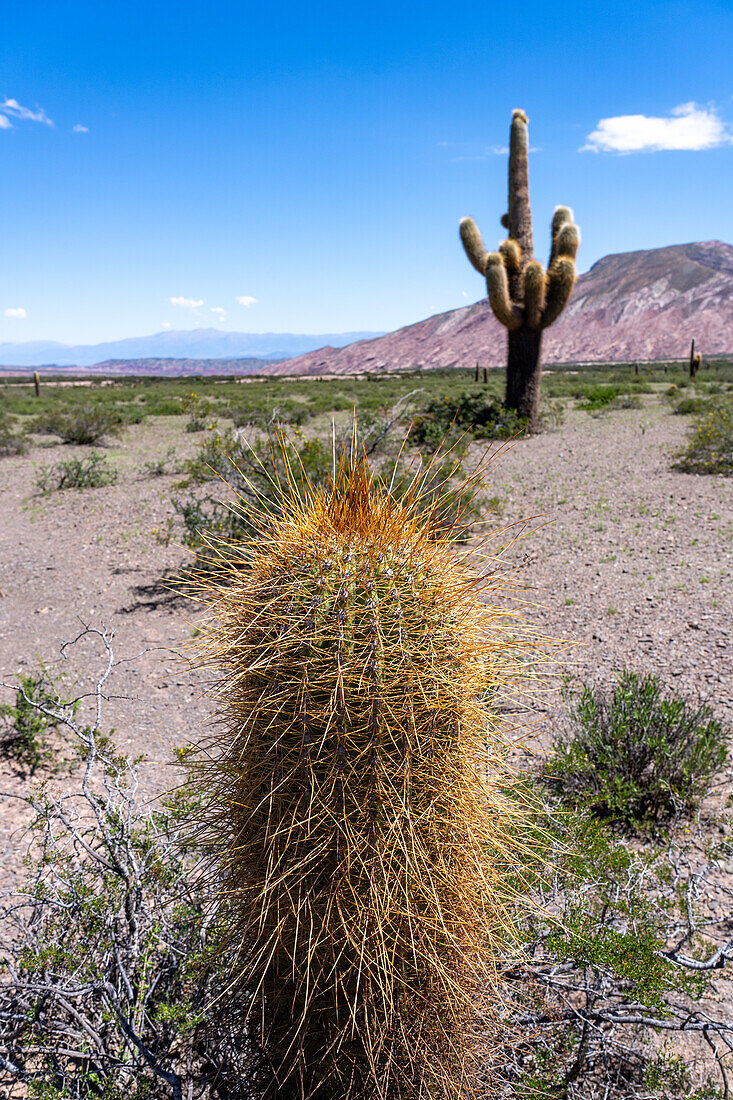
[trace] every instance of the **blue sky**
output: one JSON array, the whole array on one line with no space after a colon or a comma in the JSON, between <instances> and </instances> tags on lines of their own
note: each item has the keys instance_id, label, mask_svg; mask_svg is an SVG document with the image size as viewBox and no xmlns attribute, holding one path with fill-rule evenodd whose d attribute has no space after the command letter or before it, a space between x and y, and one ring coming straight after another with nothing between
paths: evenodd
<instances>
[{"instance_id":1,"label":"blue sky","mask_svg":"<svg viewBox=\"0 0 733 1100\"><path fill-rule=\"evenodd\" d=\"M506 143L511 110L521 105L530 116L532 202L536 251L543 260L552 208L570 203L583 232L580 271L607 253L715 238L733 242L733 4L722 2L568 3L422 3L238 2L44 0L4 7L0 53L0 191L3 212L0 275L0 340L58 339L67 342L94 342L174 328L214 326L244 331L319 332L390 329L482 297L484 286L463 255L456 230L461 215L475 216L490 247L499 242L506 189Z\"/></svg>"}]
</instances>

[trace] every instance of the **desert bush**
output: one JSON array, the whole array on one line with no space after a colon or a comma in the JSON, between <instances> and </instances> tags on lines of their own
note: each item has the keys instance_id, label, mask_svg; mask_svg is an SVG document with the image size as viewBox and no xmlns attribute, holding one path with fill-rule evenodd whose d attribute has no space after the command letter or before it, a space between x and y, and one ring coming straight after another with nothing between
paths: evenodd
<instances>
[{"instance_id":1,"label":"desert bush","mask_svg":"<svg viewBox=\"0 0 733 1100\"><path fill-rule=\"evenodd\" d=\"M619 385L599 384L591 386L582 386L578 395L580 399L579 407L587 411L596 411L605 409L615 404L618 399L624 396L624 389Z\"/></svg>"},{"instance_id":2,"label":"desert bush","mask_svg":"<svg viewBox=\"0 0 733 1100\"><path fill-rule=\"evenodd\" d=\"M569 803L588 807L596 814L633 826L692 809L704 795L711 778L725 764L729 734L713 716L710 706L692 703L680 696L665 692L657 677L624 671L610 690L586 685L575 699L571 712L572 732L562 735L545 771L547 783Z\"/></svg>"},{"instance_id":3,"label":"desert bush","mask_svg":"<svg viewBox=\"0 0 733 1100\"><path fill-rule=\"evenodd\" d=\"M58 407L40 415L33 420L30 430L40 434L58 435L66 444L90 445L96 443L106 436L119 434L124 421L115 410L98 404L87 403L68 409Z\"/></svg>"},{"instance_id":4,"label":"desert bush","mask_svg":"<svg viewBox=\"0 0 733 1100\"><path fill-rule=\"evenodd\" d=\"M176 451L174 447L169 447L163 456L143 463L143 475L147 477L159 477L180 472L176 457Z\"/></svg>"},{"instance_id":5,"label":"desert bush","mask_svg":"<svg viewBox=\"0 0 733 1100\"><path fill-rule=\"evenodd\" d=\"M710 823L719 842L708 843L703 835L662 836L641 846L597 819L584 807L572 812L563 804L548 808L548 816L537 825L555 843L547 862L536 861L539 916L525 925L521 954L505 971L507 995L503 1057L507 1094L525 1100L629 1100L642 1097L646 1100L712 1100L725 1094L709 1077L695 1084L689 1071L671 1051L659 1050L653 1034L696 1033L710 1046L712 1068L727 1089L725 1064L716 1052L716 1035L727 1049L731 1017L725 1003L715 1012L715 975L731 956L725 862L733 849L729 839L720 842L719 822Z\"/></svg>"},{"instance_id":6,"label":"desert bush","mask_svg":"<svg viewBox=\"0 0 733 1100\"><path fill-rule=\"evenodd\" d=\"M0 717L3 721L0 730L0 753L15 761L32 774L42 765L52 761L52 749L48 741L49 730L58 728L59 722L54 716L60 708L68 708L75 714L75 705L61 701L53 681L46 669L42 667L39 671L18 674L14 703L0 705Z\"/></svg>"},{"instance_id":7,"label":"desert bush","mask_svg":"<svg viewBox=\"0 0 733 1100\"><path fill-rule=\"evenodd\" d=\"M456 433L469 432L477 439L508 439L526 430L526 422L513 411L507 409L497 400L475 392L467 391L454 397L445 396L428 401L414 416L412 422L412 441L435 448Z\"/></svg>"},{"instance_id":8,"label":"desert bush","mask_svg":"<svg viewBox=\"0 0 733 1100\"><path fill-rule=\"evenodd\" d=\"M279 401L268 411L258 406L239 404L230 404L227 414L232 420L235 427L254 426L267 430L268 426L280 424L287 426L301 426L312 416L308 403L284 399ZM332 406L334 411L338 408L347 407L335 397Z\"/></svg>"},{"instance_id":9,"label":"desert bush","mask_svg":"<svg viewBox=\"0 0 733 1100\"><path fill-rule=\"evenodd\" d=\"M17 430L17 419L7 415L4 410L0 410L0 456L11 456L25 453L28 449L29 441L25 432Z\"/></svg>"},{"instance_id":10,"label":"desert bush","mask_svg":"<svg viewBox=\"0 0 733 1100\"><path fill-rule=\"evenodd\" d=\"M71 488L94 488L112 485L118 480L118 471L109 465L106 457L98 452L93 452L86 457L70 458L49 466L43 465L36 471L35 484L38 490L42 493Z\"/></svg>"},{"instance_id":11,"label":"desert bush","mask_svg":"<svg viewBox=\"0 0 733 1100\"><path fill-rule=\"evenodd\" d=\"M706 412L712 408L711 402L705 398L699 397L686 397L676 402L673 407L673 412L677 415L698 415Z\"/></svg>"},{"instance_id":12,"label":"desert bush","mask_svg":"<svg viewBox=\"0 0 733 1100\"><path fill-rule=\"evenodd\" d=\"M69 704L27 697L45 719L63 725L79 750L78 786L64 794L38 792L25 799L32 816L26 888L0 905L0 1065L5 1081L14 1080L38 1100L182 1100L183 1096L244 1100L252 1096L257 1082L244 1076L241 1065L247 1046L240 1020L228 1021L229 1011L236 1017L236 1001L223 984L217 954L224 909L204 909L193 868L201 854L182 829L191 814L190 792L182 791L154 806L139 791L137 765L119 753L100 727L105 682L113 664L109 639L100 631L84 630L82 637L98 636L108 648L109 657L91 698L95 715L87 725L77 715L81 698Z\"/></svg>"},{"instance_id":13,"label":"desert bush","mask_svg":"<svg viewBox=\"0 0 733 1100\"><path fill-rule=\"evenodd\" d=\"M155 416L180 416L185 414L184 404L181 398L161 396L154 394L144 396L146 415Z\"/></svg>"},{"instance_id":14,"label":"desert bush","mask_svg":"<svg viewBox=\"0 0 733 1100\"><path fill-rule=\"evenodd\" d=\"M724 404L711 409L699 417L693 427L685 446L676 456L675 468L685 472L700 474L721 474L725 476L733 476L733 404Z\"/></svg>"}]
</instances>

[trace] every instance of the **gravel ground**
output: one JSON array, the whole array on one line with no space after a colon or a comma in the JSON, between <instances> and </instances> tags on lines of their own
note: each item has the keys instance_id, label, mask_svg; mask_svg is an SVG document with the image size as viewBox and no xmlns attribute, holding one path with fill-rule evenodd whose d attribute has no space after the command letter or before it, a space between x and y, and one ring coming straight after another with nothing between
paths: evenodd
<instances>
[{"instance_id":1,"label":"gravel ground","mask_svg":"<svg viewBox=\"0 0 733 1100\"><path fill-rule=\"evenodd\" d=\"M567 414L563 429L514 443L493 461L485 492L502 500L502 523L528 522L515 529L523 535L507 556L519 562L532 623L551 636L576 643L561 654L554 678L603 681L623 667L657 672L677 689L707 698L724 721L733 724L733 481L671 471L671 454L682 442L688 421L655 403L643 408L613 411L597 417L576 410ZM0 681L41 662L64 669L87 684L97 666L88 645L58 665L60 646L79 632L82 622L113 629L116 655L130 660L116 671L106 717L123 749L150 760L146 781L151 792L168 785L170 773L164 767L174 748L195 737L210 709L190 671L176 658L193 635L197 608L167 592L159 579L187 559L176 527L168 546L156 536L174 516L171 500L179 476L144 477L143 465L174 447L179 460L194 452L201 436L185 434L180 418L159 418L130 428L105 453L121 472L117 486L38 495L33 486L39 465L89 451L84 448L42 446L0 462ZM25 783L5 761L2 785L21 790ZM7 845L2 843L0 860L8 860ZM555 709L551 691L546 706Z\"/></svg>"}]
</instances>

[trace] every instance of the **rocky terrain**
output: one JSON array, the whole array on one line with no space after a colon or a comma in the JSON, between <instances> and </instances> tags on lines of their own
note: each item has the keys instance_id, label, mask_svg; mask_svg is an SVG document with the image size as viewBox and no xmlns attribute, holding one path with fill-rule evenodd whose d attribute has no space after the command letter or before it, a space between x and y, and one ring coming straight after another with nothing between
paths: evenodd
<instances>
[{"instance_id":1,"label":"rocky terrain","mask_svg":"<svg viewBox=\"0 0 733 1100\"><path fill-rule=\"evenodd\" d=\"M652 361L685 358L693 337L703 356L733 355L733 245L712 241L605 256L578 280L566 310L544 336L544 361L548 363ZM489 367L504 364L506 334L484 299L470 306L436 315L377 339L361 341L344 348L326 347L266 368L269 374L345 374L357 372L462 366L471 367L477 361Z\"/></svg>"}]
</instances>

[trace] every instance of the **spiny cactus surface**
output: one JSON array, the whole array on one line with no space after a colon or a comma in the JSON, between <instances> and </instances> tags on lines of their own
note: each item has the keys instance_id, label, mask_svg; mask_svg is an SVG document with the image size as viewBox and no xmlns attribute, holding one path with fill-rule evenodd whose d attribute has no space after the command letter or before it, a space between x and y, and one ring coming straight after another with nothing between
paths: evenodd
<instances>
[{"instance_id":1,"label":"spiny cactus surface","mask_svg":"<svg viewBox=\"0 0 733 1100\"><path fill-rule=\"evenodd\" d=\"M436 538L433 506L420 510L421 475L399 502L376 483L365 459L344 458L329 487L287 490L279 513L253 516L260 531L248 549L248 565L222 585L203 579L201 594L214 611L202 657L217 669L218 728L198 754L194 776L207 795L206 820L212 856L212 884L229 921L228 955L243 1031L251 1037L273 1096L333 1097L465 1096L478 1062L496 988L495 963L511 935L517 888L508 885L525 858L518 827L527 811L522 800L510 796L498 709L514 678L518 645L499 624L507 610L489 607L484 596L507 585L501 572L479 577L456 552L448 531Z\"/></svg>"}]
</instances>

